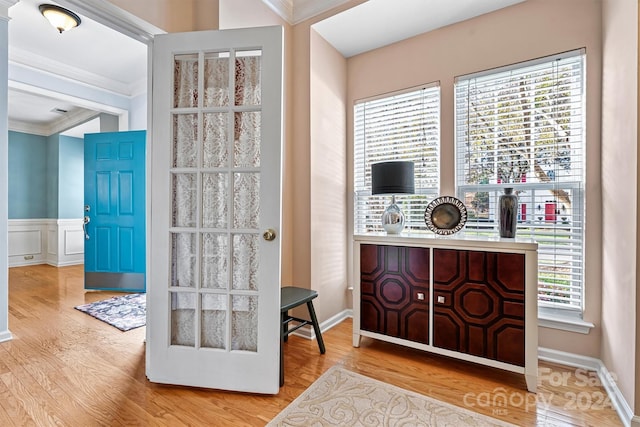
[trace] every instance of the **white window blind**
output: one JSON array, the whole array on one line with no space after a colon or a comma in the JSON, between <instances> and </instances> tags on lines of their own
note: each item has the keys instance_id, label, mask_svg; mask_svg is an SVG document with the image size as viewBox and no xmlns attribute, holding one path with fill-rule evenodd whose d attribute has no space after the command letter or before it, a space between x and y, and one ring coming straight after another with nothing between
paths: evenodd
<instances>
[{"instance_id":1,"label":"white window blind","mask_svg":"<svg viewBox=\"0 0 640 427\"><path fill-rule=\"evenodd\" d=\"M396 160L414 161L415 195L396 195L396 201L405 214L405 230L426 229L424 218L424 207L438 194L439 172L440 108L440 90L437 84L431 85L357 102L354 109L354 229L357 234L382 231L381 217L385 207L391 203L391 196L371 195L371 165L378 162Z\"/></svg>"},{"instance_id":2,"label":"white window blind","mask_svg":"<svg viewBox=\"0 0 640 427\"><path fill-rule=\"evenodd\" d=\"M535 239L539 245L538 295L539 305L579 311L583 306L585 141L584 125L585 103L585 53L579 50L504 68L457 78L455 85L455 105L457 181L458 197L465 202L468 212L467 233L497 235L497 200L505 187L512 187L519 198L517 236Z\"/></svg>"}]
</instances>

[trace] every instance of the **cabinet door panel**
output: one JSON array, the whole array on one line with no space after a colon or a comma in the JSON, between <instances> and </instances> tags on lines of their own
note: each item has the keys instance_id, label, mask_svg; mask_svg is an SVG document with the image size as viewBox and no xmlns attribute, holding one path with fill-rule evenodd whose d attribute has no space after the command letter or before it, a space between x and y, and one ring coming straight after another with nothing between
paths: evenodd
<instances>
[{"instance_id":1,"label":"cabinet door panel","mask_svg":"<svg viewBox=\"0 0 640 427\"><path fill-rule=\"evenodd\" d=\"M434 249L434 346L500 361L524 367L524 255L520 254L438 249Z\"/></svg>"},{"instance_id":2,"label":"cabinet door panel","mask_svg":"<svg viewBox=\"0 0 640 427\"><path fill-rule=\"evenodd\" d=\"M429 333L429 249L362 244L360 253L361 281L361 320L361 329L418 342L428 343Z\"/></svg>"}]
</instances>

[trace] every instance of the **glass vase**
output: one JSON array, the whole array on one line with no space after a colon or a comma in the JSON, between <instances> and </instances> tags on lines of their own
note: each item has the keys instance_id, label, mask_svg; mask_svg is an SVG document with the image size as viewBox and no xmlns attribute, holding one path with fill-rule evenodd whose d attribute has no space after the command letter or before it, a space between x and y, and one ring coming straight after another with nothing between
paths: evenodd
<instances>
[{"instance_id":1,"label":"glass vase","mask_svg":"<svg viewBox=\"0 0 640 427\"><path fill-rule=\"evenodd\" d=\"M517 222L518 196L513 193L513 188L504 188L504 194L499 197L498 209L499 217L499 231L500 237L507 238L516 238Z\"/></svg>"},{"instance_id":2,"label":"glass vase","mask_svg":"<svg viewBox=\"0 0 640 427\"><path fill-rule=\"evenodd\" d=\"M387 207L383 213L382 218L382 226L387 233L388 234L399 234L403 231L405 223L405 219L404 215L402 211L396 203L395 194L392 197L392 203Z\"/></svg>"}]
</instances>

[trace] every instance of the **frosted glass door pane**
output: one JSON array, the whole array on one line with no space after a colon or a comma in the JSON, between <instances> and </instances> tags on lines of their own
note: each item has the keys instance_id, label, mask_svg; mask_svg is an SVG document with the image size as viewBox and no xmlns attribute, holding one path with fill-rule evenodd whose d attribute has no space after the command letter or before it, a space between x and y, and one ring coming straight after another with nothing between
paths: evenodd
<instances>
[{"instance_id":1,"label":"frosted glass door pane","mask_svg":"<svg viewBox=\"0 0 640 427\"><path fill-rule=\"evenodd\" d=\"M204 294L202 297L202 308L201 321L202 325L201 342L202 347L222 349L226 349L226 315L228 307L226 295L212 294Z\"/></svg>"},{"instance_id":2,"label":"frosted glass door pane","mask_svg":"<svg viewBox=\"0 0 640 427\"><path fill-rule=\"evenodd\" d=\"M227 226L228 222L228 174L220 173L205 173L203 176L203 215L202 226L210 228L223 228Z\"/></svg>"},{"instance_id":3,"label":"frosted glass door pane","mask_svg":"<svg viewBox=\"0 0 640 427\"><path fill-rule=\"evenodd\" d=\"M205 61L204 65L205 69L204 88L205 92L204 107L219 107L229 105L229 90L230 86L229 75L229 52L213 53L205 54Z\"/></svg>"},{"instance_id":4,"label":"frosted glass door pane","mask_svg":"<svg viewBox=\"0 0 640 427\"><path fill-rule=\"evenodd\" d=\"M233 216L233 228L250 228L255 229L259 227L260 187L260 175L257 173L234 173Z\"/></svg>"},{"instance_id":5,"label":"frosted glass door pane","mask_svg":"<svg viewBox=\"0 0 640 427\"><path fill-rule=\"evenodd\" d=\"M229 264L229 246L227 234L211 233L202 233L202 257L201 261L202 265L202 288L226 289L229 278L228 274Z\"/></svg>"},{"instance_id":6,"label":"frosted glass door pane","mask_svg":"<svg viewBox=\"0 0 640 427\"><path fill-rule=\"evenodd\" d=\"M185 55L176 55L174 59L174 108L196 107L198 103L198 56L195 54L187 54Z\"/></svg>"},{"instance_id":7,"label":"frosted glass door pane","mask_svg":"<svg viewBox=\"0 0 640 427\"><path fill-rule=\"evenodd\" d=\"M196 269L196 235L193 233L172 233L172 249L171 281L170 285L174 287L195 287Z\"/></svg>"},{"instance_id":8,"label":"frosted glass door pane","mask_svg":"<svg viewBox=\"0 0 640 427\"><path fill-rule=\"evenodd\" d=\"M261 134L260 130L261 122L261 112L243 112L241 113L235 113L234 118L234 167L260 167L260 150Z\"/></svg>"},{"instance_id":9,"label":"frosted glass door pane","mask_svg":"<svg viewBox=\"0 0 640 427\"><path fill-rule=\"evenodd\" d=\"M216 167L224 167L228 165L228 131L229 113L205 113L203 120L203 167L207 168Z\"/></svg>"},{"instance_id":10,"label":"frosted glass door pane","mask_svg":"<svg viewBox=\"0 0 640 427\"><path fill-rule=\"evenodd\" d=\"M171 345L179 345L195 347L195 324L196 302L196 295L192 293L179 293L171 292Z\"/></svg>"},{"instance_id":11,"label":"frosted glass door pane","mask_svg":"<svg viewBox=\"0 0 640 427\"><path fill-rule=\"evenodd\" d=\"M232 311L231 315L232 323L232 350L257 351L258 312L258 296L253 296L237 295L232 297Z\"/></svg>"},{"instance_id":12,"label":"frosted glass door pane","mask_svg":"<svg viewBox=\"0 0 640 427\"><path fill-rule=\"evenodd\" d=\"M261 57L249 52L237 52L235 72L235 105L261 105Z\"/></svg>"},{"instance_id":13,"label":"frosted glass door pane","mask_svg":"<svg viewBox=\"0 0 640 427\"><path fill-rule=\"evenodd\" d=\"M173 212L172 219L172 226L177 227L196 227L197 191L197 176L194 174L177 173L172 175Z\"/></svg>"},{"instance_id":14,"label":"frosted glass door pane","mask_svg":"<svg viewBox=\"0 0 640 427\"><path fill-rule=\"evenodd\" d=\"M182 168L192 168L197 166L198 123L197 114L175 114L173 117L173 167Z\"/></svg>"},{"instance_id":15,"label":"frosted glass door pane","mask_svg":"<svg viewBox=\"0 0 640 427\"><path fill-rule=\"evenodd\" d=\"M232 288L235 290L258 290L258 277L259 255L258 251L259 247L259 236L256 234L237 234L233 236L233 269Z\"/></svg>"}]
</instances>

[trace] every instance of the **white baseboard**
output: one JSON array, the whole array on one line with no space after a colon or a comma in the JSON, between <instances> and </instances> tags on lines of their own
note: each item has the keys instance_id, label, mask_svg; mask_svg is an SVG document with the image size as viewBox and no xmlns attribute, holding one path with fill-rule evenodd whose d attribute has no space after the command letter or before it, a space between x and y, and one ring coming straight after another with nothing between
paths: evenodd
<instances>
[{"instance_id":1,"label":"white baseboard","mask_svg":"<svg viewBox=\"0 0 640 427\"><path fill-rule=\"evenodd\" d=\"M601 360L594 358L561 351L539 347L538 352L538 359L571 367L581 368L596 372L600 381L605 389L613 406L625 427L640 425L640 416L634 415L631 408L615 382L611 374Z\"/></svg>"},{"instance_id":2,"label":"white baseboard","mask_svg":"<svg viewBox=\"0 0 640 427\"><path fill-rule=\"evenodd\" d=\"M0 343L3 342L11 340L13 339L11 332L8 330L0 332Z\"/></svg>"},{"instance_id":3,"label":"white baseboard","mask_svg":"<svg viewBox=\"0 0 640 427\"><path fill-rule=\"evenodd\" d=\"M322 333L323 333L342 322L345 319L353 317L353 312L351 309L347 309L320 323L320 329ZM299 329L291 334L292 335L300 336L300 337L311 340L315 339L315 333L312 326L308 325L304 327Z\"/></svg>"}]
</instances>

